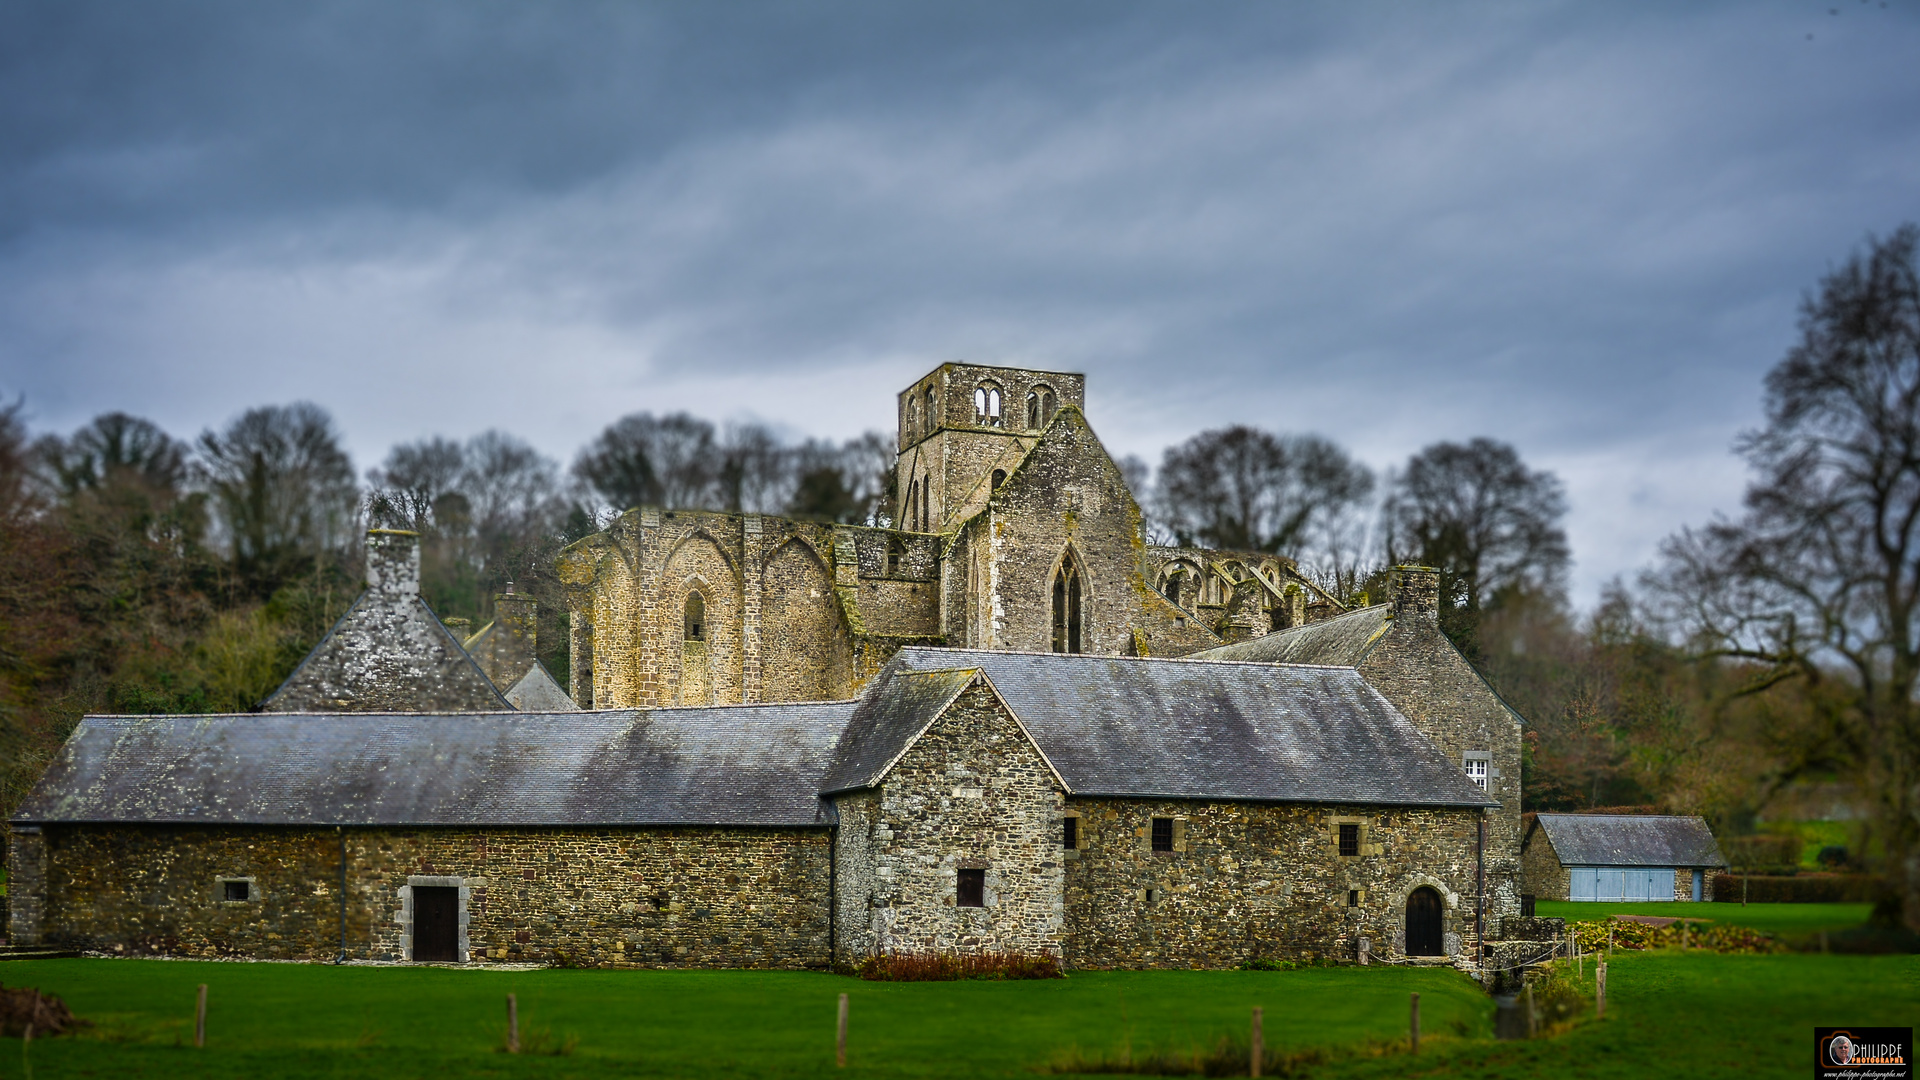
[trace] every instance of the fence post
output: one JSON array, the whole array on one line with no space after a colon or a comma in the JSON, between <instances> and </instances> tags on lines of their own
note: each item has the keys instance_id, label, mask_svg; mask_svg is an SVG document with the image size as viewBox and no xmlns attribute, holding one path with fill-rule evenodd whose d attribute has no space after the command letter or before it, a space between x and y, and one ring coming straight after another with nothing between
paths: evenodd
<instances>
[{"instance_id":1,"label":"fence post","mask_svg":"<svg viewBox=\"0 0 1920 1080\"><path fill-rule=\"evenodd\" d=\"M516 1055L520 1049L517 1012L517 996L513 993L509 993L506 998L508 1023L507 1052Z\"/></svg>"},{"instance_id":2,"label":"fence post","mask_svg":"<svg viewBox=\"0 0 1920 1080\"><path fill-rule=\"evenodd\" d=\"M836 1067L845 1067L847 1058L847 1038L849 1003L847 993L840 993L838 1001L837 1036L836 1041Z\"/></svg>"},{"instance_id":3,"label":"fence post","mask_svg":"<svg viewBox=\"0 0 1920 1080\"><path fill-rule=\"evenodd\" d=\"M1410 1052L1417 1054L1419 1049L1420 1027L1419 993L1415 992L1411 994L1410 1011Z\"/></svg>"},{"instance_id":4,"label":"fence post","mask_svg":"<svg viewBox=\"0 0 1920 1080\"><path fill-rule=\"evenodd\" d=\"M1596 1019L1603 1019L1605 1012L1606 984L1607 964L1602 962L1597 965L1596 978Z\"/></svg>"},{"instance_id":5,"label":"fence post","mask_svg":"<svg viewBox=\"0 0 1920 1080\"><path fill-rule=\"evenodd\" d=\"M1253 1006L1251 1017L1250 1066L1250 1076L1256 1078L1261 1077L1264 1053L1263 1020L1263 1007Z\"/></svg>"},{"instance_id":6,"label":"fence post","mask_svg":"<svg viewBox=\"0 0 1920 1080\"><path fill-rule=\"evenodd\" d=\"M199 984L197 994L197 1000L195 1030L195 1048L203 1048L205 1043L207 998L208 989L207 984Z\"/></svg>"}]
</instances>

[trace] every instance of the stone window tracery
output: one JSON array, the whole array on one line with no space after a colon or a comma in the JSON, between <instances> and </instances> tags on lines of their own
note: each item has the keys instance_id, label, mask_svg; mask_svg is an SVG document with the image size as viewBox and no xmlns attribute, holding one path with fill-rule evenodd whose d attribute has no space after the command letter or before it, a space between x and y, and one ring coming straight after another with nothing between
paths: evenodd
<instances>
[{"instance_id":1,"label":"stone window tracery","mask_svg":"<svg viewBox=\"0 0 1920 1080\"><path fill-rule=\"evenodd\" d=\"M1082 653L1082 579L1075 560L1070 553L1057 571L1053 585L1052 651L1056 653Z\"/></svg>"},{"instance_id":2,"label":"stone window tracery","mask_svg":"<svg viewBox=\"0 0 1920 1080\"><path fill-rule=\"evenodd\" d=\"M1001 391L997 387L987 383L976 388L973 395L976 415L976 421L992 426L997 426L1001 423L1002 409Z\"/></svg>"},{"instance_id":3,"label":"stone window tracery","mask_svg":"<svg viewBox=\"0 0 1920 1080\"><path fill-rule=\"evenodd\" d=\"M1050 388L1041 385L1028 393L1026 400L1027 424L1028 428L1041 428L1050 420L1054 411L1054 395Z\"/></svg>"}]
</instances>

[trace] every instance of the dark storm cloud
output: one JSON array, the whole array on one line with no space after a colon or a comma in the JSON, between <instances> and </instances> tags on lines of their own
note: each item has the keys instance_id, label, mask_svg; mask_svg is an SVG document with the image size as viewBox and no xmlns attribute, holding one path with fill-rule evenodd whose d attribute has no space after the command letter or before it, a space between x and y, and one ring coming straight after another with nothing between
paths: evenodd
<instances>
[{"instance_id":1,"label":"dark storm cloud","mask_svg":"<svg viewBox=\"0 0 1920 1080\"><path fill-rule=\"evenodd\" d=\"M49 427L128 407L188 432L256 402L310 396L337 412L364 465L395 440L505 425L563 457L612 417L639 407L757 414L820 435L890 425L892 392L933 363L957 357L1088 370L1094 422L1111 447L1148 456L1201 427L1236 421L1333 434L1383 466L1438 438L1495 434L1569 478L1582 589L1645 558L1658 536L1738 496L1729 438L1754 418L1759 376L1789 342L1797 294L1866 234L1920 215L1920 24L1911 4L1688 7L1247 5L100 5L0 3L0 384L23 391Z\"/></svg>"}]
</instances>

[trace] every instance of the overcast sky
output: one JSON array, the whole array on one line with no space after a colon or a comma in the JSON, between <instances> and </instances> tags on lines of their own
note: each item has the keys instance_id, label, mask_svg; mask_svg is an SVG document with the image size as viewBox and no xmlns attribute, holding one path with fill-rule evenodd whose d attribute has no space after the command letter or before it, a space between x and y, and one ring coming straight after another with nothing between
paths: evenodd
<instances>
[{"instance_id":1,"label":"overcast sky","mask_svg":"<svg viewBox=\"0 0 1920 1080\"><path fill-rule=\"evenodd\" d=\"M1743 474L1728 444L1758 419L1759 379L1793 341L1799 296L1867 238L1920 216L1920 1L1704 4L898 3L94 3L0 0L0 391L24 395L35 428L67 431L103 410L130 410L189 436L255 404L311 399L335 414L363 471L397 441L506 428L561 460L621 413L681 409L835 438L892 426L894 393L950 358L1087 372L1090 420L1112 450L1147 457L1203 428L1237 422L1328 434L1380 469L1439 439L1496 436L1568 483L1577 601L1646 562L1667 532L1737 505Z\"/></svg>"}]
</instances>

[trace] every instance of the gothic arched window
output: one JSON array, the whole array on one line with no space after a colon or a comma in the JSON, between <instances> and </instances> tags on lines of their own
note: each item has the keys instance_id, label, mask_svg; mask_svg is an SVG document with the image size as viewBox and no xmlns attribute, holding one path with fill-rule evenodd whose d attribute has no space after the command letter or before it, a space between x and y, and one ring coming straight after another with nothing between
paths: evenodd
<instances>
[{"instance_id":1,"label":"gothic arched window","mask_svg":"<svg viewBox=\"0 0 1920 1080\"><path fill-rule=\"evenodd\" d=\"M930 387L926 391L925 400L924 433L930 434L938 423L938 413L936 405L936 397L934 388Z\"/></svg>"},{"instance_id":2,"label":"gothic arched window","mask_svg":"<svg viewBox=\"0 0 1920 1080\"><path fill-rule=\"evenodd\" d=\"M1054 410L1054 395L1050 388L1042 386L1030 392L1027 398L1028 428L1042 428L1052 417Z\"/></svg>"},{"instance_id":3,"label":"gothic arched window","mask_svg":"<svg viewBox=\"0 0 1920 1080\"><path fill-rule=\"evenodd\" d=\"M1083 583L1075 560L1070 553L1063 561L1053 582L1052 627L1052 651L1056 653L1080 653L1082 649L1082 603Z\"/></svg>"},{"instance_id":4,"label":"gothic arched window","mask_svg":"<svg viewBox=\"0 0 1920 1080\"><path fill-rule=\"evenodd\" d=\"M974 390L974 402L976 414L976 421L997 427L1000 422L1002 413L1002 404L1001 391L996 387L984 384Z\"/></svg>"},{"instance_id":5,"label":"gothic arched window","mask_svg":"<svg viewBox=\"0 0 1920 1080\"><path fill-rule=\"evenodd\" d=\"M684 609L684 639L688 641L705 641L705 610L704 597L696 590L688 595Z\"/></svg>"},{"instance_id":6,"label":"gothic arched window","mask_svg":"<svg viewBox=\"0 0 1920 1080\"><path fill-rule=\"evenodd\" d=\"M930 474L922 478L921 489L919 523L919 531L924 532L930 531L931 522L930 499Z\"/></svg>"}]
</instances>

